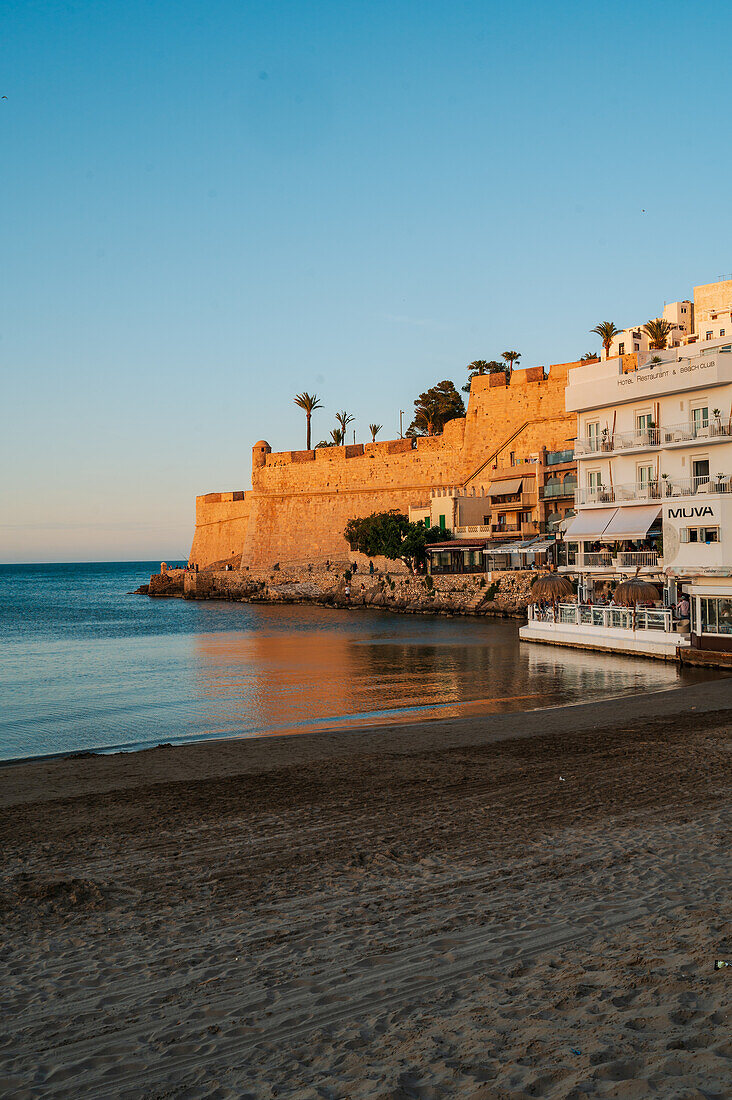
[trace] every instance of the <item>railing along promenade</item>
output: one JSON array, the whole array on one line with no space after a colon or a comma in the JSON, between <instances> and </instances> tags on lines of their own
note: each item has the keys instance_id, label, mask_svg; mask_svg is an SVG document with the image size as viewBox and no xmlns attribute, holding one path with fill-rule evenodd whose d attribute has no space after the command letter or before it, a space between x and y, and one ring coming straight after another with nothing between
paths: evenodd
<instances>
[{"instance_id":1,"label":"railing along promenade","mask_svg":"<svg viewBox=\"0 0 732 1100\"><path fill-rule=\"evenodd\" d=\"M649 630L657 630L669 633L674 631L674 623L671 610L666 608L639 608L635 611L631 608L595 605L560 603L555 611L551 605L542 610L536 605L529 605L528 616L531 621L548 622L580 627L585 626L601 627L606 629Z\"/></svg>"}]
</instances>

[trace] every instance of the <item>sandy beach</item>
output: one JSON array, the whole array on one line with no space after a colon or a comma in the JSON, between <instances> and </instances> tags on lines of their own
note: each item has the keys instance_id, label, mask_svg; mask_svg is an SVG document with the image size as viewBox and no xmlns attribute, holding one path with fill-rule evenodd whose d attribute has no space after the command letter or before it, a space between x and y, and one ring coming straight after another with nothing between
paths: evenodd
<instances>
[{"instance_id":1,"label":"sandy beach","mask_svg":"<svg viewBox=\"0 0 732 1100\"><path fill-rule=\"evenodd\" d=\"M32 762L0 768L2 999L0 1094L10 1097L251 1097L376 1098L633 1097L720 1098L731 1095L730 969L714 971L714 959L732 959L729 882L732 680L720 679L678 690L566 708L362 731L210 743L130 754Z\"/></svg>"}]
</instances>

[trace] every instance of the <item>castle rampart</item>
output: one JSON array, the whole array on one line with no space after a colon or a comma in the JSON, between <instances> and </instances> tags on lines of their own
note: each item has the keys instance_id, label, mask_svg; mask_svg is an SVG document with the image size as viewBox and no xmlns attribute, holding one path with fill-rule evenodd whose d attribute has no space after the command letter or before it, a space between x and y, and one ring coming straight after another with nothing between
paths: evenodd
<instances>
[{"instance_id":1,"label":"castle rampart","mask_svg":"<svg viewBox=\"0 0 732 1100\"><path fill-rule=\"evenodd\" d=\"M547 374L541 366L514 372L509 386L503 374L476 376L472 382L466 417L448 421L441 436L400 439L303 451L272 452L265 440L253 447L251 492L212 494L197 498L196 532L190 560L202 567L240 555L242 566L255 570L272 564L308 560L315 562L342 558L349 552L342 533L348 518L394 508L407 513L410 506L429 498L432 490L439 486L480 487L490 482L491 464L505 465L532 456L544 446L563 450L574 435L574 416L565 412L564 395L568 370L577 363L554 365Z\"/></svg>"}]
</instances>

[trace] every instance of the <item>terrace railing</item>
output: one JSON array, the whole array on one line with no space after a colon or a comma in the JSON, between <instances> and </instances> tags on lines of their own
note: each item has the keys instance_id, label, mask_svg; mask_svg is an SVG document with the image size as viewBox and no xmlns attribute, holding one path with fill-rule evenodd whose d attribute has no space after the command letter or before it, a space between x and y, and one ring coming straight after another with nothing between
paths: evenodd
<instances>
[{"instance_id":1,"label":"terrace railing","mask_svg":"<svg viewBox=\"0 0 732 1100\"><path fill-rule=\"evenodd\" d=\"M553 607L549 607L542 611L535 605L529 606L529 619L533 621L557 622L563 625L580 627L587 626L609 629L623 629L632 631L634 627L634 612L632 608L594 605L560 603L557 607L556 616ZM671 610L666 608L636 608L635 613L635 630L655 630L670 633L675 629Z\"/></svg>"}]
</instances>

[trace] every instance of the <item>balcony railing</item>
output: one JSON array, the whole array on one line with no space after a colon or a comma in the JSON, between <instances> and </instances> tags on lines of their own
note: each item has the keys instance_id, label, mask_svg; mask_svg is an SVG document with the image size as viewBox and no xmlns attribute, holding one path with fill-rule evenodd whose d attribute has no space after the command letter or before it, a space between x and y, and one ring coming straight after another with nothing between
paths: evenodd
<instances>
[{"instance_id":1,"label":"balcony railing","mask_svg":"<svg viewBox=\"0 0 732 1100\"><path fill-rule=\"evenodd\" d=\"M697 422L687 422L637 431L609 433L605 436L580 437L575 441L575 454L581 456L594 454L609 453L630 449L652 448L697 440L712 441L716 439L729 439L732 435L732 423L728 420L714 417L705 421Z\"/></svg>"},{"instance_id":2,"label":"balcony railing","mask_svg":"<svg viewBox=\"0 0 732 1100\"><path fill-rule=\"evenodd\" d=\"M556 622L561 624L579 627L584 626L601 627L606 629L647 630L655 630L669 633L675 629L671 610L666 608L640 608L636 609L620 607L563 603L558 605L555 618L554 608L550 606L542 610L535 605L531 605L528 610L529 619L533 621Z\"/></svg>"},{"instance_id":3,"label":"balcony railing","mask_svg":"<svg viewBox=\"0 0 732 1100\"><path fill-rule=\"evenodd\" d=\"M658 565L659 554L655 551L647 551L625 552L620 551L617 556L618 560L618 565L620 568L647 567L654 567Z\"/></svg>"},{"instance_id":4,"label":"balcony railing","mask_svg":"<svg viewBox=\"0 0 732 1100\"><path fill-rule=\"evenodd\" d=\"M560 484L545 485L540 487L539 494L541 499L547 499L561 497L572 497L577 486L575 481L570 481Z\"/></svg>"},{"instance_id":5,"label":"balcony railing","mask_svg":"<svg viewBox=\"0 0 732 1100\"><path fill-rule=\"evenodd\" d=\"M476 524L456 527L454 533L456 538L462 538L474 536L488 537L492 533L493 527L489 524Z\"/></svg>"},{"instance_id":6,"label":"balcony railing","mask_svg":"<svg viewBox=\"0 0 732 1100\"><path fill-rule=\"evenodd\" d=\"M620 503L630 501L641 501L692 496L705 493L732 493L732 485L728 476L719 480L715 477L703 476L683 479L671 477L655 481L591 488L578 488L575 494L575 502L579 505L613 503Z\"/></svg>"},{"instance_id":7,"label":"balcony railing","mask_svg":"<svg viewBox=\"0 0 732 1100\"><path fill-rule=\"evenodd\" d=\"M613 563L612 556L609 552L591 552L580 555L580 566L587 568L611 568Z\"/></svg>"}]
</instances>

